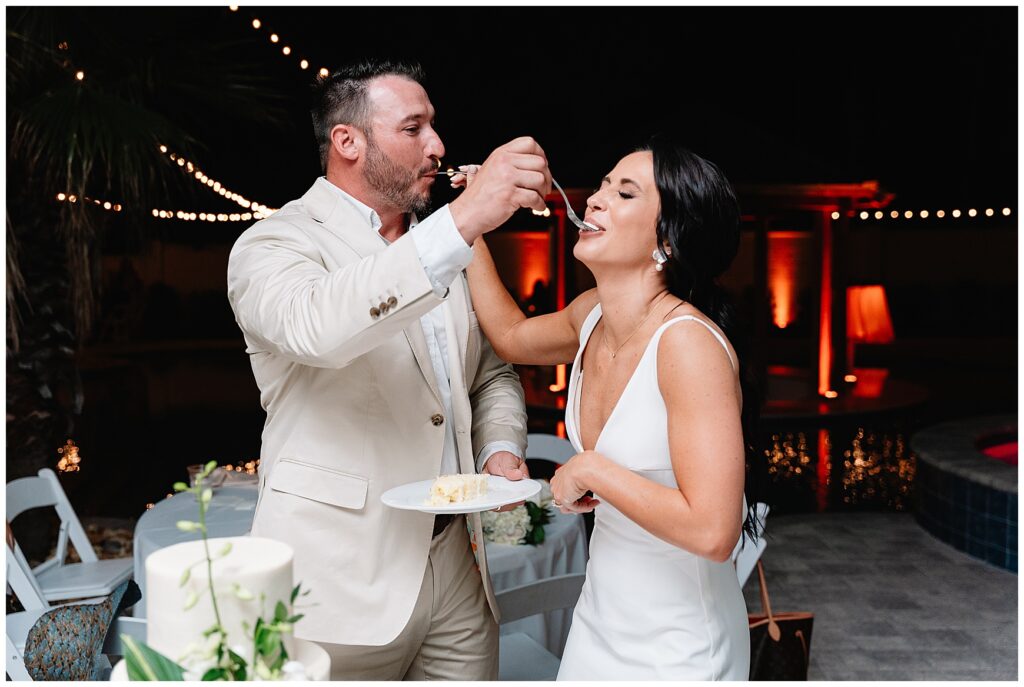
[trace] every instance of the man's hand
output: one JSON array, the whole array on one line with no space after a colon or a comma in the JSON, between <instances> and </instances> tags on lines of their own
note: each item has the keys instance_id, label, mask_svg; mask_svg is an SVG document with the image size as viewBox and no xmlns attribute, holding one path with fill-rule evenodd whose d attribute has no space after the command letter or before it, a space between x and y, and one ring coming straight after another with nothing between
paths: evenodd
<instances>
[{"instance_id":1,"label":"man's hand","mask_svg":"<svg viewBox=\"0 0 1024 687\"><path fill-rule=\"evenodd\" d=\"M544 151L535 140L529 137L520 137L494 150L475 173L473 181L459 197L448 206L456 226L468 245L472 245L479 236L500 226L521 208L531 208L542 212L546 206L544 198L551 188L551 177Z\"/></svg>"},{"instance_id":2,"label":"man's hand","mask_svg":"<svg viewBox=\"0 0 1024 687\"><path fill-rule=\"evenodd\" d=\"M499 451L490 456L483 467L485 473L504 477L512 481L517 481L530 477L525 460L507 451ZM500 507L497 512L503 512L511 510L523 504L523 501Z\"/></svg>"}]
</instances>

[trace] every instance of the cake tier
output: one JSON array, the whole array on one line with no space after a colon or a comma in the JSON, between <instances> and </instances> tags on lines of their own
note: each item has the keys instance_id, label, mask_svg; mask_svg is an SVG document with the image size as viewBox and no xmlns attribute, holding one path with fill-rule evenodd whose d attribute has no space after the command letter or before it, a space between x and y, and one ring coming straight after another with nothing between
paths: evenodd
<instances>
[{"instance_id":1,"label":"cake tier","mask_svg":"<svg viewBox=\"0 0 1024 687\"><path fill-rule=\"evenodd\" d=\"M288 605L293 587L292 567L293 555L291 547L276 540L251 537L230 537L209 539L218 611L230 645L244 647L246 661L252 661L252 630L258 617L272 620L276 603L281 601ZM192 644L203 644L202 633L216 623L210 595L203 542L199 540L173 545L154 552L146 560L147 602L147 643L155 650L175 661L180 661ZM293 655L294 639L291 634L284 634L286 649ZM251 593L252 600L239 599L235 585ZM186 610L186 603L192 592L198 595L198 603ZM179 584L187 567L191 569L190 579L183 585ZM226 556L217 556L228 542L233 546Z\"/></svg>"}]
</instances>

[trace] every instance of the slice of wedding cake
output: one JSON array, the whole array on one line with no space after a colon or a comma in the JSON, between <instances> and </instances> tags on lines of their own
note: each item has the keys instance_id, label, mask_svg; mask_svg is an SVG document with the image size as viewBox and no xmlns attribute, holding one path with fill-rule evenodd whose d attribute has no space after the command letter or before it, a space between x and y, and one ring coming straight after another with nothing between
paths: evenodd
<instances>
[{"instance_id":1,"label":"slice of wedding cake","mask_svg":"<svg viewBox=\"0 0 1024 687\"><path fill-rule=\"evenodd\" d=\"M454 474L437 477L431 486L429 496L425 504L435 506L466 502L487 494L487 476L476 474Z\"/></svg>"},{"instance_id":2,"label":"slice of wedding cake","mask_svg":"<svg viewBox=\"0 0 1024 687\"><path fill-rule=\"evenodd\" d=\"M219 616L230 643L241 656L253 656L253 629L259 617L272 618L278 601L290 606L293 587L293 552L290 546L276 540L252 537L231 537L208 539ZM217 623L209 591L204 541L196 540L177 544L158 550L146 559L147 643L151 648L191 670L189 659L204 642L203 632ZM293 679L328 680L330 657L319 647L284 633L282 638L289 656L301 662L305 675L289 675ZM229 548L225 555L218 554Z\"/></svg>"}]
</instances>

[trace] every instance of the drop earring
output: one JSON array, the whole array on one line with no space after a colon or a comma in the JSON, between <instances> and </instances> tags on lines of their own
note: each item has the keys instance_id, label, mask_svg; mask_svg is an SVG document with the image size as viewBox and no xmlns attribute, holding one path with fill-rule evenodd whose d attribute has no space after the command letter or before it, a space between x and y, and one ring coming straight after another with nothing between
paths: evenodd
<instances>
[{"instance_id":1,"label":"drop earring","mask_svg":"<svg viewBox=\"0 0 1024 687\"><path fill-rule=\"evenodd\" d=\"M663 252L657 249L652 252L652 258L656 263L655 270L660 272L664 270L664 265L667 261L667 258Z\"/></svg>"}]
</instances>

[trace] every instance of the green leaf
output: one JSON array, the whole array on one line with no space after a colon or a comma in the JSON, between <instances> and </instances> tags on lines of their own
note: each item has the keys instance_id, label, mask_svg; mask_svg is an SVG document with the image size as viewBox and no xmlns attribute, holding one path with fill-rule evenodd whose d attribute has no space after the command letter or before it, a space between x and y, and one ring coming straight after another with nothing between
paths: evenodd
<instances>
[{"instance_id":1,"label":"green leaf","mask_svg":"<svg viewBox=\"0 0 1024 687\"><path fill-rule=\"evenodd\" d=\"M190 578L191 574L191 568L186 568L183 573L179 581L179 587L183 586L187 583Z\"/></svg>"},{"instance_id":2,"label":"green leaf","mask_svg":"<svg viewBox=\"0 0 1024 687\"><path fill-rule=\"evenodd\" d=\"M183 482L175 482L173 486L174 491L179 492L188 490L189 488L187 484Z\"/></svg>"},{"instance_id":3,"label":"green leaf","mask_svg":"<svg viewBox=\"0 0 1024 687\"><path fill-rule=\"evenodd\" d=\"M280 641L280 633L268 627L264 629L257 641L257 648L259 653L264 656L271 656L277 648Z\"/></svg>"},{"instance_id":4,"label":"green leaf","mask_svg":"<svg viewBox=\"0 0 1024 687\"><path fill-rule=\"evenodd\" d=\"M206 476L210 473L217 467L217 462L214 460L210 460L205 466L203 472L204 476Z\"/></svg>"},{"instance_id":5,"label":"green leaf","mask_svg":"<svg viewBox=\"0 0 1024 687\"><path fill-rule=\"evenodd\" d=\"M178 529L185 532L191 532L197 530L201 524L193 521L181 520L176 523L177 530Z\"/></svg>"},{"instance_id":6,"label":"green leaf","mask_svg":"<svg viewBox=\"0 0 1024 687\"><path fill-rule=\"evenodd\" d=\"M143 642L138 642L128 635L124 633L121 637L125 650L125 657L129 679L133 681L184 681L184 669L180 666L151 648Z\"/></svg>"},{"instance_id":7,"label":"green leaf","mask_svg":"<svg viewBox=\"0 0 1024 687\"><path fill-rule=\"evenodd\" d=\"M274 618L275 622L280 622L286 619L288 612L286 607L282 601L278 601L275 607Z\"/></svg>"},{"instance_id":8,"label":"green leaf","mask_svg":"<svg viewBox=\"0 0 1024 687\"><path fill-rule=\"evenodd\" d=\"M228 672L225 668L219 667L215 667L206 671L201 678L202 681L222 681L227 680Z\"/></svg>"},{"instance_id":9,"label":"green leaf","mask_svg":"<svg viewBox=\"0 0 1024 687\"><path fill-rule=\"evenodd\" d=\"M301 582L295 586L291 592L290 603L294 604L295 600L299 595L301 586Z\"/></svg>"},{"instance_id":10,"label":"green leaf","mask_svg":"<svg viewBox=\"0 0 1024 687\"><path fill-rule=\"evenodd\" d=\"M242 681L246 680L246 662L244 658L233 651L229 650L229 657L233 664L234 668L232 674L234 679Z\"/></svg>"},{"instance_id":11,"label":"green leaf","mask_svg":"<svg viewBox=\"0 0 1024 687\"><path fill-rule=\"evenodd\" d=\"M198 595L195 591L191 591L187 597L184 605L182 610L188 610L195 606L199 599Z\"/></svg>"},{"instance_id":12,"label":"green leaf","mask_svg":"<svg viewBox=\"0 0 1024 687\"><path fill-rule=\"evenodd\" d=\"M297 622L303 618L305 614L297 614L287 618L287 622L293 624Z\"/></svg>"},{"instance_id":13,"label":"green leaf","mask_svg":"<svg viewBox=\"0 0 1024 687\"><path fill-rule=\"evenodd\" d=\"M201 496L201 500L204 504L208 504L212 500L213 492L211 488L207 488L202 491Z\"/></svg>"},{"instance_id":14,"label":"green leaf","mask_svg":"<svg viewBox=\"0 0 1024 687\"><path fill-rule=\"evenodd\" d=\"M218 553L218 557L223 557L229 554L232 549L232 542L226 542Z\"/></svg>"}]
</instances>

